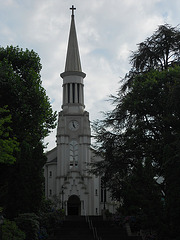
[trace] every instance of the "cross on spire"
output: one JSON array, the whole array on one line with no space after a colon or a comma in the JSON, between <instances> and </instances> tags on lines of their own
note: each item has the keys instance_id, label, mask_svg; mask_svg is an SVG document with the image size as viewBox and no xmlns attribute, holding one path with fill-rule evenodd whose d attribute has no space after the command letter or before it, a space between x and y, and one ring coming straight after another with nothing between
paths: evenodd
<instances>
[{"instance_id":1,"label":"cross on spire","mask_svg":"<svg viewBox=\"0 0 180 240\"><path fill-rule=\"evenodd\" d=\"M74 16L74 10L76 10L76 9L73 4L72 7L69 9L72 10L72 16Z\"/></svg>"}]
</instances>

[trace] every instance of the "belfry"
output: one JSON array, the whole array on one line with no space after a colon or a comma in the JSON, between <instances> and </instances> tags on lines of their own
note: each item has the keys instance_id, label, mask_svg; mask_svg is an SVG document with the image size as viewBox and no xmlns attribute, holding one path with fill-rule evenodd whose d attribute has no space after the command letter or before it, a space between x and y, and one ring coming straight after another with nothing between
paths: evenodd
<instances>
[{"instance_id":1,"label":"belfry","mask_svg":"<svg viewBox=\"0 0 180 240\"><path fill-rule=\"evenodd\" d=\"M98 161L98 159L92 152L90 147L91 143L91 134L89 114L85 109L84 100L84 79L87 75L82 71L75 22L74 11L75 9L73 5L70 9L72 10L70 30L68 44L65 67L65 70L60 75L63 80L63 96L62 109L59 113L58 120L56 147L47 153L47 162L45 166L45 189L46 197L53 200L54 196L59 199L59 208L64 208L66 215L101 215L102 209L105 207L112 212L114 211L114 204L109 199L109 195L103 187L102 189L101 178L90 174L87 170L93 161Z\"/></svg>"}]
</instances>

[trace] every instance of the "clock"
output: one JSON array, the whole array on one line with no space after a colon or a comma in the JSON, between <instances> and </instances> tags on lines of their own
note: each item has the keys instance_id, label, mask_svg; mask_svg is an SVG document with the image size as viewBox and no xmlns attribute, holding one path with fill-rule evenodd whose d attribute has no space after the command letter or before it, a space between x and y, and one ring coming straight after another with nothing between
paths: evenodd
<instances>
[{"instance_id":1,"label":"clock","mask_svg":"<svg viewBox=\"0 0 180 240\"><path fill-rule=\"evenodd\" d=\"M75 120L73 120L69 122L69 129L73 131L76 131L79 127L79 123Z\"/></svg>"}]
</instances>

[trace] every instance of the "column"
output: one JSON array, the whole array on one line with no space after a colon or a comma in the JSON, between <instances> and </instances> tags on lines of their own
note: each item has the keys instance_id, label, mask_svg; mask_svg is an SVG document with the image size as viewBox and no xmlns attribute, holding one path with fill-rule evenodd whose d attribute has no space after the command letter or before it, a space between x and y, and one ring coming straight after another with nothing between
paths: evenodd
<instances>
[{"instance_id":1,"label":"column","mask_svg":"<svg viewBox=\"0 0 180 240\"><path fill-rule=\"evenodd\" d=\"M83 93L82 90L83 92L82 85L83 84L80 84L79 87L79 103L82 104L83 104Z\"/></svg>"},{"instance_id":2,"label":"column","mask_svg":"<svg viewBox=\"0 0 180 240\"><path fill-rule=\"evenodd\" d=\"M70 103L73 103L73 94L72 83L70 83Z\"/></svg>"},{"instance_id":3,"label":"column","mask_svg":"<svg viewBox=\"0 0 180 240\"><path fill-rule=\"evenodd\" d=\"M64 103L62 104L67 104L68 102L68 85L66 83L64 86L64 96L65 94L64 99Z\"/></svg>"},{"instance_id":4,"label":"column","mask_svg":"<svg viewBox=\"0 0 180 240\"><path fill-rule=\"evenodd\" d=\"M78 103L78 90L77 83L75 83L75 92L74 90L75 94L75 103Z\"/></svg>"},{"instance_id":5,"label":"column","mask_svg":"<svg viewBox=\"0 0 180 240\"><path fill-rule=\"evenodd\" d=\"M84 106L84 91L83 90L84 86L82 84L82 103Z\"/></svg>"}]
</instances>

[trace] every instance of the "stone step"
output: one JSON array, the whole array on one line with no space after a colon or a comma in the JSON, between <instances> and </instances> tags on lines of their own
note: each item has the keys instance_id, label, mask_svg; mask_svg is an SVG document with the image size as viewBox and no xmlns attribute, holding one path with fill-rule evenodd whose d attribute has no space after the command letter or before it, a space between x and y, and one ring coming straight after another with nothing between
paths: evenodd
<instances>
[{"instance_id":1,"label":"stone step","mask_svg":"<svg viewBox=\"0 0 180 240\"><path fill-rule=\"evenodd\" d=\"M93 234L93 230L89 229L89 225L86 221L86 218L81 216L70 216L66 217L61 226L55 229L55 237L54 237L48 240L94 240ZM142 238L137 236L134 236L128 237L126 232L124 228L115 226L112 222L104 221L103 221L101 217L91 216L88 218L93 221L93 225L96 229L97 235L103 240L142 240Z\"/></svg>"},{"instance_id":2,"label":"stone step","mask_svg":"<svg viewBox=\"0 0 180 240\"><path fill-rule=\"evenodd\" d=\"M85 222L85 216L66 216L64 221L66 222L70 222L68 221L73 222Z\"/></svg>"}]
</instances>

